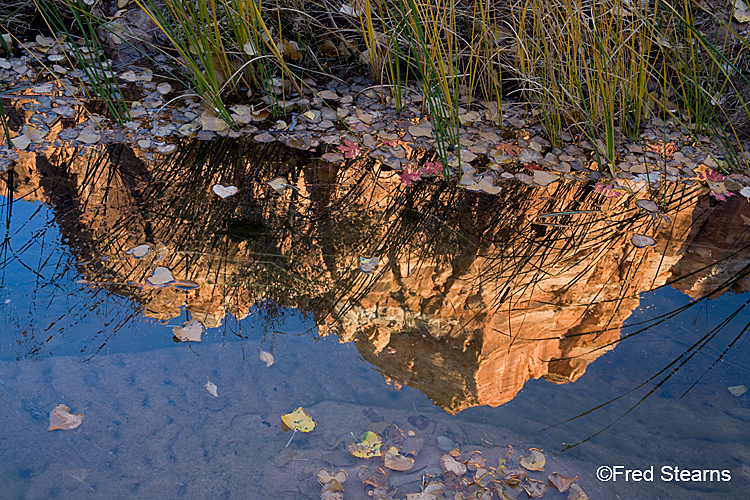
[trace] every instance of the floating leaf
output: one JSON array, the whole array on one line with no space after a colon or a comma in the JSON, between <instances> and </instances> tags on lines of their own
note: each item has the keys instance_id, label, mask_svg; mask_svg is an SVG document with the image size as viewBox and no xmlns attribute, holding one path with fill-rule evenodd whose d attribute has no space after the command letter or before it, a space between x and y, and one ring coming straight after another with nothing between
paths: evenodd
<instances>
[{"instance_id":1,"label":"floating leaf","mask_svg":"<svg viewBox=\"0 0 750 500\"><path fill-rule=\"evenodd\" d=\"M391 446L384 455L384 466L392 470L399 471L409 471L414 465L414 459L404 456L399 453L399 449L395 446Z\"/></svg>"},{"instance_id":2,"label":"floating leaf","mask_svg":"<svg viewBox=\"0 0 750 500\"><path fill-rule=\"evenodd\" d=\"M367 273L374 271L377 267L380 261L379 257L374 257L368 258L360 256L359 259L359 267L362 272Z\"/></svg>"},{"instance_id":3,"label":"floating leaf","mask_svg":"<svg viewBox=\"0 0 750 500\"><path fill-rule=\"evenodd\" d=\"M740 385L736 386L728 387L728 391L733 395L737 397L741 396L747 392L747 387L744 385Z\"/></svg>"},{"instance_id":4,"label":"floating leaf","mask_svg":"<svg viewBox=\"0 0 750 500\"><path fill-rule=\"evenodd\" d=\"M143 244L132 248L124 253L137 259L141 259L150 252L151 247L147 244Z\"/></svg>"},{"instance_id":5,"label":"floating leaf","mask_svg":"<svg viewBox=\"0 0 750 500\"><path fill-rule=\"evenodd\" d=\"M84 415L80 414L74 414L70 413L70 408L63 404L58 404L52 411L49 416L50 424L48 431L59 430L69 430L74 429L81 425L84 419Z\"/></svg>"},{"instance_id":6,"label":"floating leaf","mask_svg":"<svg viewBox=\"0 0 750 500\"><path fill-rule=\"evenodd\" d=\"M260 353L260 359L264 362L265 362L267 367L270 367L274 362L274 356L269 352L263 351L261 348Z\"/></svg>"},{"instance_id":7,"label":"floating leaf","mask_svg":"<svg viewBox=\"0 0 750 500\"><path fill-rule=\"evenodd\" d=\"M282 415L281 419L282 421L282 429L287 430L293 429L292 430L304 432L310 432L315 428L316 423L309 414L306 413L302 407L299 407L291 413Z\"/></svg>"},{"instance_id":8,"label":"floating leaf","mask_svg":"<svg viewBox=\"0 0 750 500\"><path fill-rule=\"evenodd\" d=\"M449 472L454 474L457 476L461 476L467 472L467 468L465 464L457 461L450 455L445 454L441 457L440 462L441 466L444 472Z\"/></svg>"},{"instance_id":9,"label":"floating leaf","mask_svg":"<svg viewBox=\"0 0 750 500\"><path fill-rule=\"evenodd\" d=\"M266 183L279 194L283 194L290 185L289 185L284 177L277 177Z\"/></svg>"},{"instance_id":10,"label":"floating leaf","mask_svg":"<svg viewBox=\"0 0 750 500\"><path fill-rule=\"evenodd\" d=\"M157 287L165 286L166 285L171 284L175 281L173 276L171 272L168 268L160 266L153 270L153 274L147 280L148 284Z\"/></svg>"},{"instance_id":11,"label":"floating leaf","mask_svg":"<svg viewBox=\"0 0 750 500\"><path fill-rule=\"evenodd\" d=\"M356 457L368 459L373 457L382 456L381 450L382 440L379 435L370 431L366 431L359 442L348 444L348 449L349 453Z\"/></svg>"},{"instance_id":12,"label":"floating leaf","mask_svg":"<svg viewBox=\"0 0 750 500\"><path fill-rule=\"evenodd\" d=\"M529 449L529 454L519 457L519 465L524 468L531 471L539 471L543 470L546 463L546 459L544 455L540 450L533 448Z\"/></svg>"},{"instance_id":13,"label":"floating leaf","mask_svg":"<svg viewBox=\"0 0 750 500\"><path fill-rule=\"evenodd\" d=\"M573 482L578 479L578 476L571 478L563 476L556 472L548 475L548 482L556 488L562 493L568 490Z\"/></svg>"},{"instance_id":14,"label":"floating leaf","mask_svg":"<svg viewBox=\"0 0 750 500\"><path fill-rule=\"evenodd\" d=\"M339 150L344 153L345 157L352 159L356 158L362 154L363 150L361 146L358 142L350 141L344 138L344 144L338 147Z\"/></svg>"},{"instance_id":15,"label":"floating leaf","mask_svg":"<svg viewBox=\"0 0 750 500\"><path fill-rule=\"evenodd\" d=\"M219 397L218 392L218 387L213 383L209 379L205 385L205 386L209 393L218 398Z\"/></svg>"},{"instance_id":16,"label":"floating leaf","mask_svg":"<svg viewBox=\"0 0 750 500\"><path fill-rule=\"evenodd\" d=\"M174 281L173 286L178 289L183 290L191 290L199 288L201 286L197 283L189 280L184 280L178 279Z\"/></svg>"},{"instance_id":17,"label":"floating leaf","mask_svg":"<svg viewBox=\"0 0 750 500\"><path fill-rule=\"evenodd\" d=\"M643 235L635 233L631 238L631 243L637 248L643 248L649 246L655 246L656 242L653 238Z\"/></svg>"},{"instance_id":18,"label":"floating leaf","mask_svg":"<svg viewBox=\"0 0 750 500\"><path fill-rule=\"evenodd\" d=\"M194 319L187 322L181 327L174 327L172 331L174 336L178 338L182 342L187 342L191 341L200 342L203 331L203 325L197 320Z\"/></svg>"},{"instance_id":19,"label":"floating leaf","mask_svg":"<svg viewBox=\"0 0 750 500\"><path fill-rule=\"evenodd\" d=\"M238 192L238 188L235 186L224 186L220 184L217 184L212 187L213 192L219 196L223 199L232 196Z\"/></svg>"}]
</instances>

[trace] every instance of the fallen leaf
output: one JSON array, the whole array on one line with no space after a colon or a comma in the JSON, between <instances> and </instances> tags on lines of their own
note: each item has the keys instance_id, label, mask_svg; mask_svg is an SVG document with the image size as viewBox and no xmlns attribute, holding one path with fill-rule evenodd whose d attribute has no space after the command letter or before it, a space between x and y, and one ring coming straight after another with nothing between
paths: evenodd
<instances>
[{"instance_id":1,"label":"fallen leaf","mask_svg":"<svg viewBox=\"0 0 750 500\"><path fill-rule=\"evenodd\" d=\"M174 327L172 331L174 336L178 338L182 342L190 342L188 341L200 342L203 331L203 325L197 320L194 319L187 322L181 327Z\"/></svg>"},{"instance_id":2,"label":"fallen leaf","mask_svg":"<svg viewBox=\"0 0 750 500\"><path fill-rule=\"evenodd\" d=\"M402 172L398 174L400 178L402 183L406 186L410 186L416 181L421 179L421 170L416 170L406 169Z\"/></svg>"},{"instance_id":3,"label":"fallen leaf","mask_svg":"<svg viewBox=\"0 0 750 500\"><path fill-rule=\"evenodd\" d=\"M172 87L169 83L165 82L163 83L162 83L157 86L157 90L160 94L164 95L167 94L172 91Z\"/></svg>"},{"instance_id":4,"label":"fallen leaf","mask_svg":"<svg viewBox=\"0 0 750 500\"><path fill-rule=\"evenodd\" d=\"M558 181L560 177L559 174L555 174L541 170L534 170L533 175L533 179L534 183L540 186L546 186L554 182Z\"/></svg>"},{"instance_id":5,"label":"fallen leaf","mask_svg":"<svg viewBox=\"0 0 750 500\"><path fill-rule=\"evenodd\" d=\"M92 487L84 481L88 474L87 469L73 469L69 470L62 470L63 478L63 484L66 489L70 491L74 491L78 489L81 484L85 485L89 490L94 491Z\"/></svg>"},{"instance_id":6,"label":"fallen leaf","mask_svg":"<svg viewBox=\"0 0 750 500\"><path fill-rule=\"evenodd\" d=\"M399 471L409 471L414 465L414 459L404 456L399 453L399 449L395 446L391 446L384 454L384 466L392 470Z\"/></svg>"},{"instance_id":7,"label":"fallen leaf","mask_svg":"<svg viewBox=\"0 0 750 500\"><path fill-rule=\"evenodd\" d=\"M733 395L737 397L741 396L747 392L747 387L744 385L737 385L739 386L734 386L728 387L728 391Z\"/></svg>"},{"instance_id":8,"label":"fallen leaf","mask_svg":"<svg viewBox=\"0 0 750 500\"><path fill-rule=\"evenodd\" d=\"M656 203L651 200L639 199L641 200L636 201L636 205L641 208L651 213L658 213L659 209Z\"/></svg>"},{"instance_id":9,"label":"fallen leaf","mask_svg":"<svg viewBox=\"0 0 750 500\"><path fill-rule=\"evenodd\" d=\"M205 385L205 386L209 393L215 397L219 398L218 391L218 387L213 383L209 379Z\"/></svg>"},{"instance_id":10,"label":"fallen leaf","mask_svg":"<svg viewBox=\"0 0 750 500\"><path fill-rule=\"evenodd\" d=\"M430 423L426 416L418 415L413 415L407 418L407 420L409 423L420 430L424 430L428 427Z\"/></svg>"},{"instance_id":11,"label":"fallen leaf","mask_svg":"<svg viewBox=\"0 0 750 500\"><path fill-rule=\"evenodd\" d=\"M175 280L171 272L168 268L160 266L153 270L153 274L147 280L148 284L156 287L160 287L165 285L172 284Z\"/></svg>"},{"instance_id":12,"label":"fallen leaf","mask_svg":"<svg viewBox=\"0 0 750 500\"><path fill-rule=\"evenodd\" d=\"M238 192L238 188L235 186L224 186L220 184L217 184L212 187L213 192L219 196L223 199L232 196Z\"/></svg>"},{"instance_id":13,"label":"fallen leaf","mask_svg":"<svg viewBox=\"0 0 750 500\"><path fill-rule=\"evenodd\" d=\"M177 289L184 290L191 290L199 288L200 286L199 284L193 281L188 280L176 279L172 285Z\"/></svg>"},{"instance_id":14,"label":"fallen leaf","mask_svg":"<svg viewBox=\"0 0 750 500\"><path fill-rule=\"evenodd\" d=\"M141 259L150 252L150 246L147 244L143 244L136 246L125 252L126 255L130 255L136 259Z\"/></svg>"},{"instance_id":15,"label":"fallen leaf","mask_svg":"<svg viewBox=\"0 0 750 500\"><path fill-rule=\"evenodd\" d=\"M32 141L25 135L20 135L17 137L12 139L12 142L15 147L19 149L24 150L30 145Z\"/></svg>"},{"instance_id":16,"label":"fallen leaf","mask_svg":"<svg viewBox=\"0 0 750 500\"><path fill-rule=\"evenodd\" d=\"M326 468L322 468L317 471L316 476L320 484L324 487L333 481L336 481L339 485L344 483L347 479L348 475L344 470L338 470L335 474L331 474Z\"/></svg>"},{"instance_id":17,"label":"fallen leaf","mask_svg":"<svg viewBox=\"0 0 750 500\"><path fill-rule=\"evenodd\" d=\"M326 489L321 492L320 500L344 500L343 491L339 491L335 489Z\"/></svg>"},{"instance_id":18,"label":"fallen leaf","mask_svg":"<svg viewBox=\"0 0 750 500\"><path fill-rule=\"evenodd\" d=\"M548 488L546 484L542 481L535 480L530 478L527 483L522 483L522 485L525 490L530 498L536 498L541 497L547 492Z\"/></svg>"},{"instance_id":19,"label":"fallen leaf","mask_svg":"<svg viewBox=\"0 0 750 500\"><path fill-rule=\"evenodd\" d=\"M362 466L357 469L357 475L364 485L372 486L376 488L383 487L387 487L389 482L389 471L388 471L382 467L376 467L372 469L365 466Z\"/></svg>"},{"instance_id":20,"label":"fallen leaf","mask_svg":"<svg viewBox=\"0 0 750 500\"><path fill-rule=\"evenodd\" d=\"M544 455L541 451L537 449L531 448L528 454L520 457L519 460L519 465L524 468L531 471L539 471L543 470L546 463L546 459Z\"/></svg>"},{"instance_id":21,"label":"fallen leaf","mask_svg":"<svg viewBox=\"0 0 750 500\"><path fill-rule=\"evenodd\" d=\"M362 272L366 273L370 273L376 269L380 261L379 257L374 257L368 258L360 256L359 259L359 268Z\"/></svg>"},{"instance_id":22,"label":"fallen leaf","mask_svg":"<svg viewBox=\"0 0 750 500\"><path fill-rule=\"evenodd\" d=\"M572 483L570 487L568 498L567 500L589 500L588 496L585 492L582 487L576 483Z\"/></svg>"},{"instance_id":23,"label":"fallen leaf","mask_svg":"<svg viewBox=\"0 0 750 500\"><path fill-rule=\"evenodd\" d=\"M309 414L306 413L302 407L299 407L290 413L282 415L281 419L282 421L282 429L286 431L288 430L292 430L304 432L310 432L315 428L316 423Z\"/></svg>"},{"instance_id":24,"label":"fallen leaf","mask_svg":"<svg viewBox=\"0 0 750 500\"><path fill-rule=\"evenodd\" d=\"M274 359L273 355L269 352L263 351L261 348L260 353L260 359L264 362L265 362L267 367L269 367L274 364Z\"/></svg>"},{"instance_id":25,"label":"fallen leaf","mask_svg":"<svg viewBox=\"0 0 750 500\"><path fill-rule=\"evenodd\" d=\"M276 192L282 195L290 185L289 185L284 177L277 177L266 183Z\"/></svg>"},{"instance_id":26,"label":"fallen leaf","mask_svg":"<svg viewBox=\"0 0 750 500\"><path fill-rule=\"evenodd\" d=\"M637 248L643 248L649 246L655 246L656 242L653 238L643 235L635 233L631 238L631 243Z\"/></svg>"},{"instance_id":27,"label":"fallen leaf","mask_svg":"<svg viewBox=\"0 0 750 500\"><path fill-rule=\"evenodd\" d=\"M347 448L350 454L358 458L363 458L368 459L373 457L382 456L381 450L382 440L379 435L371 431L367 431L363 435L360 441L355 443L350 443Z\"/></svg>"},{"instance_id":28,"label":"fallen leaf","mask_svg":"<svg viewBox=\"0 0 750 500\"><path fill-rule=\"evenodd\" d=\"M453 457L447 454L445 454L441 457L440 462L441 466L444 472L451 472L457 476L461 476L467 472L467 466L464 464L455 460Z\"/></svg>"},{"instance_id":29,"label":"fallen leaf","mask_svg":"<svg viewBox=\"0 0 750 500\"><path fill-rule=\"evenodd\" d=\"M562 493L568 490L573 482L578 479L578 476L571 478L563 476L556 472L554 472L548 476L548 482L556 488Z\"/></svg>"},{"instance_id":30,"label":"fallen leaf","mask_svg":"<svg viewBox=\"0 0 750 500\"><path fill-rule=\"evenodd\" d=\"M343 152L345 157L352 159L359 157L362 153L363 149L359 143L343 139L344 144L339 146L338 149Z\"/></svg>"},{"instance_id":31,"label":"fallen leaf","mask_svg":"<svg viewBox=\"0 0 750 500\"><path fill-rule=\"evenodd\" d=\"M414 137L420 137L433 138L433 125L426 119L421 121L418 125L413 125L409 127L409 133Z\"/></svg>"},{"instance_id":32,"label":"fallen leaf","mask_svg":"<svg viewBox=\"0 0 750 500\"><path fill-rule=\"evenodd\" d=\"M294 453L293 448L285 447L277 454L274 460L275 467L281 467L287 463L293 458Z\"/></svg>"},{"instance_id":33,"label":"fallen leaf","mask_svg":"<svg viewBox=\"0 0 750 500\"><path fill-rule=\"evenodd\" d=\"M50 425L47 431L60 430L69 430L74 429L81 425L84 419L84 415L80 414L70 414L70 408L63 404L57 404L49 415Z\"/></svg>"},{"instance_id":34,"label":"fallen leaf","mask_svg":"<svg viewBox=\"0 0 750 500\"><path fill-rule=\"evenodd\" d=\"M746 186L741 189L740 192L741 195L746 197L746 198L750 199L750 186Z\"/></svg>"}]
</instances>

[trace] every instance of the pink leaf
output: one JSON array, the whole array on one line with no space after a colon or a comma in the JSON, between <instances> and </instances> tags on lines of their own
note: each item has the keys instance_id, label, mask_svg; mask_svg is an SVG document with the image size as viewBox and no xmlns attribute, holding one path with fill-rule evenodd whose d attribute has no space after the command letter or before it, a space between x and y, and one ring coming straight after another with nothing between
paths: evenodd
<instances>
[{"instance_id":1,"label":"pink leaf","mask_svg":"<svg viewBox=\"0 0 750 500\"><path fill-rule=\"evenodd\" d=\"M346 158L352 159L356 158L362 154L362 148L359 143L350 141L344 138L344 145L339 146L339 150L344 153Z\"/></svg>"},{"instance_id":2,"label":"pink leaf","mask_svg":"<svg viewBox=\"0 0 750 500\"><path fill-rule=\"evenodd\" d=\"M605 185L600 182L597 182L594 188L594 191L603 195L608 198L612 198L620 196L619 192L615 191L612 185Z\"/></svg>"},{"instance_id":3,"label":"pink leaf","mask_svg":"<svg viewBox=\"0 0 750 500\"><path fill-rule=\"evenodd\" d=\"M438 159L434 162L425 162L424 173L429 175L434 174L438 174L442 172L443 168L441 161Z\"/></svg>"},{"instance_id":4,"label":"pink leaf","mask_svg":"<svg viewBox=\"0 0 750 500\"><path fill-rule=\"evenodd\" d=\"M414 182L421 179L421 172L418 170L405 170L400 174L401 182L406 186L410 186Z\"/></svg>"}]
</instances>

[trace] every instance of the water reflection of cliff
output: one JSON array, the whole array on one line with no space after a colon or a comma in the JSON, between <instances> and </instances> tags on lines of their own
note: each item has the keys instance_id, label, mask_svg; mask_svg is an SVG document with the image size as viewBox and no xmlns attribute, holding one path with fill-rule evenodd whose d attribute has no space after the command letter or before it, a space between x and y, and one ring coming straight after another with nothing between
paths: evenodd
<instances>
[{"instance_id":1,"label":"water reflection of cliff","mask_svg":"<svg viewBox=\"0 0 750 500\"><path fill-rule=\"evenodd\" d=\"M649 194L608 198L594 192L591 182L571 181L540 188L508 183L500 198L458 190L433 181L406 188L394 173L378 171L368 161L358 161L344 168L274 145L248 145L222 140L214 143L188 142L168 159L147 162L122 145L103 146L96 155L78 156L77 151L61 149L38 155L26 154L3 179L16 195L50 202L61 228L78 259L79 272L93 285L138 300L146 316L162 320L178 317L185 310L208 327L219 326L227 313L242 319L254 305L264 310L268 321L288 306L313 315L321 331L355 342L363 356L391 380L418 388L451 413L477 404L500 405L512 399L528 379L543 377L556 384L577 380L591 362L616 345L624 319L639 305L639 293L670 283L694 297L705 295L730 278L744 274L748 238L741 215L750 211L737 196L714 208L699 186L671 185L658 192L661 215L636 208L634 201ZM143 286L155 266L167 266L175 277L195 281L201 287L191 291ZM358 267L359 256L378 256L382 261L377 271L365 275ZM211 193L212 184L236 184L239 194L223 200ZM638 250L628 241L635 232L655 237L657 246ZM140 261L125 255L124 251L147 242L153 251ZM265 182L282 175L294 187L278 195ZM746 290L747 279L733 281L733 290Z\"/></svg>"}]
</instances>

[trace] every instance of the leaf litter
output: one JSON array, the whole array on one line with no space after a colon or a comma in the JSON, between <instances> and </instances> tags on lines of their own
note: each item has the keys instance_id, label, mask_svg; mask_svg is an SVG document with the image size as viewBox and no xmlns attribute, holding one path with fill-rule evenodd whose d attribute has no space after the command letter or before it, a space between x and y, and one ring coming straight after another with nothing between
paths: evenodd
<instances>
[{"instance_id":1,"label":"leaf litter","mask_svg":"<svg viewBox=\"0 0 750 500\"><path fill-rule=\"evenodd\" d=\"M63 404L58 404L51 412L49 418L50 423L48 431L59 430L71 430L80 426L84 419L84 414L72 414L69 407Z\"/></svg>"}]
</instances>

